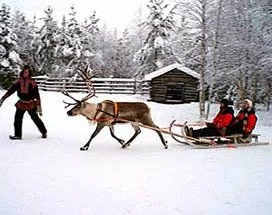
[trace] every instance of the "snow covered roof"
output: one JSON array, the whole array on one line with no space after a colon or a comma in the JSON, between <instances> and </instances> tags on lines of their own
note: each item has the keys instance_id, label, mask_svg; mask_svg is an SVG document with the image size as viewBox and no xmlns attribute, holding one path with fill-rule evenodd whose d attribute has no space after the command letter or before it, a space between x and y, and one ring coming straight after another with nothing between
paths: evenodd
<instances>
[{"instance_id":1,"label":"snow covered roof","mask_svg":"<svg viewBox=\"0 0 272 215\"><path fill-rule=\"evenodd\" d=\"M174 69L177 69L189 75L198 79L200 78L200 75L196 72L178 63L175 63L168 66L164 67L149 74L145 75L145 80L147 80L149 81L156 77L160 76Z\"/></svg>"}]
</instances>

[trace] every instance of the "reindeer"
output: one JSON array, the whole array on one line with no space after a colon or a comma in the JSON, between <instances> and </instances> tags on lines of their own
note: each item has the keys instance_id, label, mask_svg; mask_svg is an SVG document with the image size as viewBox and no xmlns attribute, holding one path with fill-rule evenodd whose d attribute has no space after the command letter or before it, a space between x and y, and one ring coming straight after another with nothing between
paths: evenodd
<instances>
[{"instance_id":1,"label":"reindeer","mask_svg":"<svg viewBox=\"0 0 272 215\"><path fill-rule=\"evenodd\" d=\"M108 126L110 131L111 136L117 140L121 145L122 149L128 147L130 144L141 132L140 125L142 125L152 129L157 132L164 147L166 150L168 147L167 143L164 139L158 126L155 125L151 117L150 110L146 104L142 102L115 102L108 100L103 101L99 103L90 103L86 101L95 95L95 90L91 82L92 77L87 74L87 67L84 71L79 69L80 75L84 80L89 90L89 94L82 99L78 100L71 96L67 91L63 91L63 94L75 101L75 103L71 103L65 102L67 106L74 105L67 113L68 116L72 116L81 115L85 117L89 120L93 121L97 123L95 130L88 141L80 150L84 151L88 149L93 138L106 126ZM130 123L133 128L134 128L135 132L130 139L126 142L115 135L114 130L114 125L117 123Z\"/></svg>"}]
</instances>

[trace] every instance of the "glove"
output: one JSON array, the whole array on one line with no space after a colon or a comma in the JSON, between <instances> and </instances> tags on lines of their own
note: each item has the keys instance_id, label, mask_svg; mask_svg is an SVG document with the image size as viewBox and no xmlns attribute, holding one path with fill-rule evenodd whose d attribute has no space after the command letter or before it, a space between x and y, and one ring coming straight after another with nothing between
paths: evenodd
<instances>
[{"instance_id":1,"label":"glove","mask_svg":"<svg viewBox=\"0 0 272 215\"><path fill-rule=\"evenodd\" d=\"M42 109L40 105L38 105L37 108L37 113L40 115L38 116L42 116Z\"/></svg>"},{"instance_id":2,"label":"glove","mask_svg":"<svg viewBox=\"0 0 272 215\"><path fill-rule=\"evenodd\" d=\"M1 100L0 98L0 107L1 107L4 101L3 97Z\"/></svg>"}]
</instances>

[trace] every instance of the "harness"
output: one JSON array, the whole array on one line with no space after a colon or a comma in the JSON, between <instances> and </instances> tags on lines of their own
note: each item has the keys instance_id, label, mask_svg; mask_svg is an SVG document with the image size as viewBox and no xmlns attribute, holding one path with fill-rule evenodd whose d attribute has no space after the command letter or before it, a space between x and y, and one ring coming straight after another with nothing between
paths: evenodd
<instances>
[{"instance_id":1,"label":"harness","mask_svg":"<svg viewBox=\"0 0 272 215\"><path fill-rule=\"evenodd\" d=\"M109 113L110 112L105 111L101 108L104 108L102 107L103 101L102 103L98 103L97 105L96 112L93 118L88 118L88 120L95 121L107 121L113 119L115 121L117 120L118 116L118 111L119 113L118 106L117 102L114 102L110 100L106 100L107 103L111 103L113 107L113 114ZM113 118L108 118L96 119L98 114L99 113L101 112Z\"/></svg>"}]
</instances>

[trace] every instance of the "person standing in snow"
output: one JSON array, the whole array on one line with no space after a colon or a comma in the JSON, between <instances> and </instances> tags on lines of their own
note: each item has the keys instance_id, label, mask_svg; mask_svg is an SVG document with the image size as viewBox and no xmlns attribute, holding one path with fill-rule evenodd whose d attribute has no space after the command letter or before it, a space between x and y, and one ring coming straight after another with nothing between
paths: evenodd
<instances>
[{"instance_id":1,"label":"person standing in snow","mask_svg":"<svg viewBox=\"0 0 272 215\"><path fill-rule=\"evenodd\" d=\"M242 134L243 136L241 140L241 141L245 142L249 142L250 140L250 135L255 127L256 126L257 118L256 114L255 113L255 108L253 107L253 103L251 100L247 99L245 99L241 104L241 109L238 113L234 120L231 124L229 130L228 128L227 134Z\"/></svg>"},{"instance_id":2,"label":"person standing in snow","mask_svg":"<svg viewBox=\"0 0 272 215\"><path fill-rule=\"evenodd\" d=\"M4 100L10 96L17 91L17 94L20 100L15 104L16 108L15 116L14 121L14 135L10 135L9 138L13 140L18 140L22 139L22 127L23 117L26 111L28 112L31 118L34 122L38 128L42 135L42 138L47 138L47 130L44 124L38 115L42 116L41 102L39 93L38 86L35 81L31 77L31 69L29 65L25 65L20 73L20 77L15 81L4 95L0 100L0 108L4 101Z\"/></svg>"},{"instance_id":3,"label":"person standing in snow","mask_svg":"<svg viewBox=\"0 0 272 215\"><path fill-rule=\"evenodd\" d=\"M194 138L209 136L225 136L227 130L234 117L234 112L233 108L229 106L229 102L230 103L228 99L223 99L219 102L220 106L220 110L211 123L206 123L206 127L200 129L194 130L185 125L184 129L187 136L196 137Z\"/></svg>"}]
</instances>

